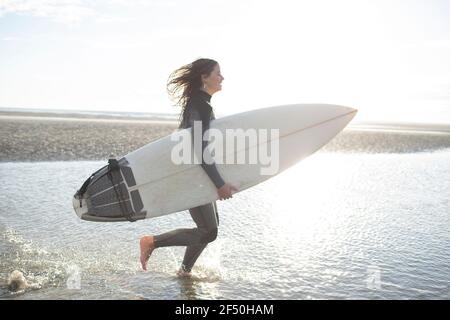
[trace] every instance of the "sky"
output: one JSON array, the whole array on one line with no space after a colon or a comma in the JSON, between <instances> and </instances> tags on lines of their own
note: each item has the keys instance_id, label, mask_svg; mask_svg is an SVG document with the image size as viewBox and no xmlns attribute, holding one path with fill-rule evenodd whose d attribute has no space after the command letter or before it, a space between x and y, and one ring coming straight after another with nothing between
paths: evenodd
<instances>
[{"instance_id":1,"label":"sky","mask_svg":"<svg viewBox=\"0 0 450 320\"><path fill-rule=\"evenodd\" d=\"M173 70L198 58L211 58L219 62L224 79L221 92L215 93L211 101L217 116L270 106L297 103L328 103L345 105L359 109L357 121L401 121L450 123L450 0L314 0L307 1L265 0L189 0L100 0L94 1L72 0L0 0L0 107L177 113L179 109L172 105L166 91L167 78Z\"/></svg>"}]
</instances>

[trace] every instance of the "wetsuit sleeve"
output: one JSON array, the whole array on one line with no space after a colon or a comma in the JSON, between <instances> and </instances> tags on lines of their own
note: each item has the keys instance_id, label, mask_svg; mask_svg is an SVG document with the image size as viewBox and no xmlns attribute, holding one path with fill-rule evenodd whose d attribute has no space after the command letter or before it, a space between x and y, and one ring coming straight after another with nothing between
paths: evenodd
<instances>
[{"instance_id":1,"label":"wetsuit sleeve","mask_svg":"<svg viewBox=\"0 0 450 320\"><path fill-rule=\"evenodd\" d=\"M205 102L199 101L196 107L192 108L189 119L189 125L192 129L192 141L194 141L195 134L195 130L194 121L201 121L202 127L202 131L201 136L202 138L205 131L209 129L211 109ZM218 189L224 185L225 183L220 175L214 162L210 164L205 163L203 156L204 151L209 143L202 139L202 143L201 166L205 171L216 187Z\"/></svg>"}]
</instances>

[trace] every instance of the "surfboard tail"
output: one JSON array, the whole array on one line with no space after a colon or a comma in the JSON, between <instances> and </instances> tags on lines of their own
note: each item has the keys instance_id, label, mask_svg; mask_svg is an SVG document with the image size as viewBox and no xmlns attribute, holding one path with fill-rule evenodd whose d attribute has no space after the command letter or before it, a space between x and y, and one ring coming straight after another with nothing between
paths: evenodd
<instances>
[{"instance_id":1,"label":"surfboard tail","mask_svg":"<svg viewBox=\"0 0 450 320\"><path fill-rule=\"evenodd\" d=\"M126 158L122 158L119 160L113 159L109 159L107 165L99 169L87 179L73 197L73 207L78 217L83 220L105 222L135 221L146 218L146 213L143 209L143 204L138 190L130 190L136 183L131 168L127 167L128 162Z\"/></svg>"}]
</instances>

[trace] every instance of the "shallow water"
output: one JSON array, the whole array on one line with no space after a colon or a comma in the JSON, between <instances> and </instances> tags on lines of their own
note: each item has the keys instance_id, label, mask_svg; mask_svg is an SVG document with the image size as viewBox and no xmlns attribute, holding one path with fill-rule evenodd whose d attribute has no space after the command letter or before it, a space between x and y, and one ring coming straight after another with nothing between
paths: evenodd
<instances>
[{"instance_id":1,"label":"shallow water","mask_svg":"<svg viewBox=\"0 0 450 320\"><path fill-rule=\"evenodd\" d=\"M140 272L138 245L139 235L164 232L174 228L195 226L187 212L130 223L97 223L80 221L73 211L71 200L76 190L92 172L104 165L104 161L54 162L0 162L0 258L0 298L27 299L332 299L371 299L450 298L450 149L432 152L402 154L316 153L275 178L236 195L231 200L219 201L220 223L218 239L207 247L197 262L192 280L175 277L184 252L182 247L163 248L155 250L149 262L149 272ZM5 282L10 272L16 269L22 271L32 287L23 292L12 294L6 290Z\"/></svg>"}]
</instances>

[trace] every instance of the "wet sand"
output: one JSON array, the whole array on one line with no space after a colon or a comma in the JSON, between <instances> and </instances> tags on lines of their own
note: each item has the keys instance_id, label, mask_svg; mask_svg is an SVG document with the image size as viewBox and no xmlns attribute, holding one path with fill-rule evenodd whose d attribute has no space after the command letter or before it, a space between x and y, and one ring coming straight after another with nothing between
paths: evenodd
<instances>
[{"instance_id":1,"label":"wet sand","mask_svg":"<svg viewBox=\"0 0 450 320\"><path fill-rule=\"evenodd\" d=\"M22 117L5 117L0 117L0 161L15 161L96 160L107 159L111 157L120 157L152 141L167 135L176 130L176 123L168 122L133 120L129 121L105 119L71 119Z\"/></svg>"},{"instance_id":2,"label":"wet sand","mask_svg":"<svg viewBox=\"0 0 450 320\"><path fill-rule=\"evenodd\" d=\"M58 161L81 160L103 160L112 157L118 158L148 143L171 133L178 127L176 122L157 119L132 119L96 117L87 117L83 118L42 114L22 114L0 113L0 161ZM393 126L386 128L370 126L349 126L318 152L406 153L436 150L450 148L450 133L443 130L421 128L412 130Z\"/></svg>"}]
</instances>

